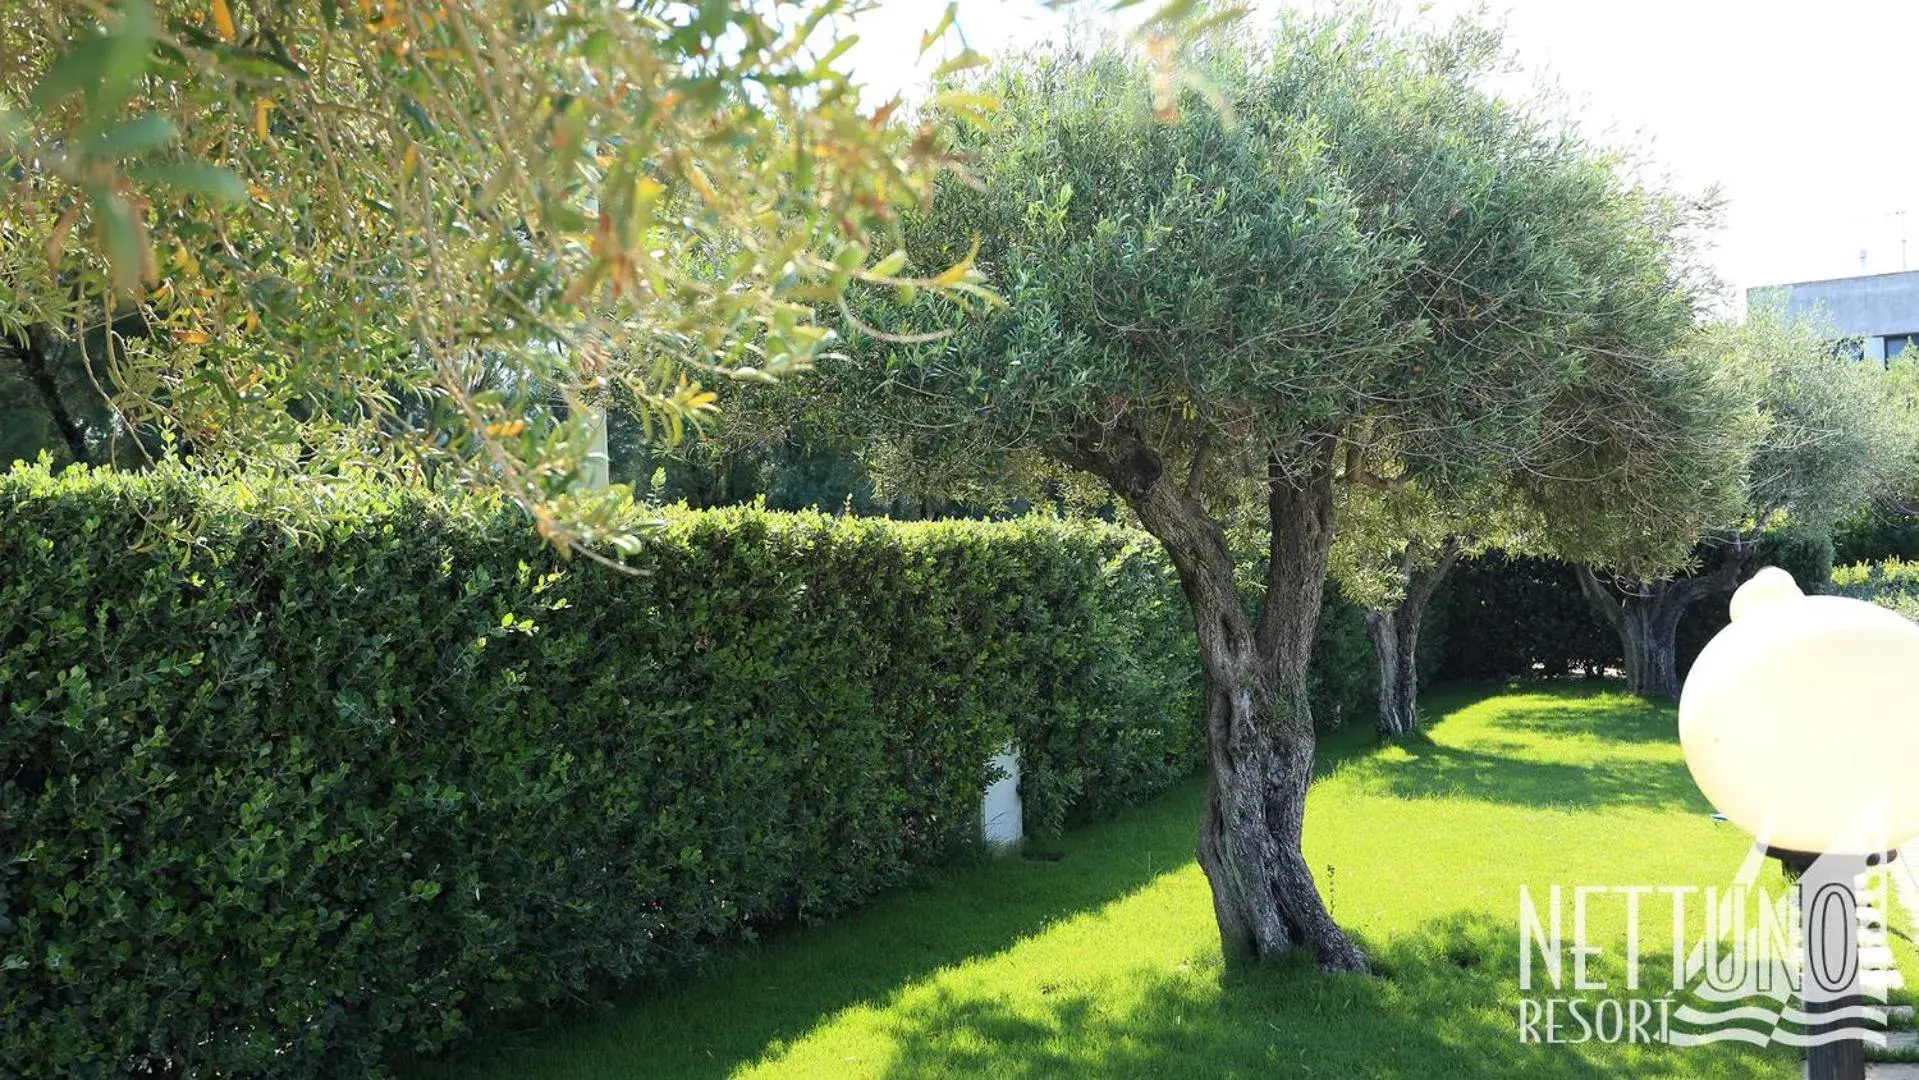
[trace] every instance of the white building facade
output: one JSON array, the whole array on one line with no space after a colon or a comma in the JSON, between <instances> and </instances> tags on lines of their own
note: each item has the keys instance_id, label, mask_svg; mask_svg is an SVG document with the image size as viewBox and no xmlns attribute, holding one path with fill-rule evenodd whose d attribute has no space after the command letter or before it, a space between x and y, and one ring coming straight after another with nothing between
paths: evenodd
<instances>
[{"instance_id":1,"label":"white building facade","mask_svg":"<svg viewBox=\"0 0 1919 1080\"><path fill-rule=\"evenodd\" d=\"M1809 319L1825 325L1832 339L1858 341L1857 356L1882 368L1890 359L1919 346L1919 270L1758 287L1747 290L1748 309L1779 308L1790 318Z\"/></svg>"}]
</instances>

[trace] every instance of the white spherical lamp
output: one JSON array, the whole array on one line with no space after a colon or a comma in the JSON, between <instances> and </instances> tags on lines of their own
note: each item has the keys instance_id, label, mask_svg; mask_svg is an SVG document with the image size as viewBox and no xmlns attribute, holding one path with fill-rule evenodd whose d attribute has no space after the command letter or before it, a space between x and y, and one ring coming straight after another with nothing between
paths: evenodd
<instances>
[{"instance_id":1,"label":"white spherical lamp","mask_svg":"<svg viewBox=\"0 0 1919 1080\"><path fill-rule=\"evenodd\" d=\"M1768 567L1738 589L1731 602L1732 622L1709 642L1689 672L1679 704L1679 732L1685 759L1701 791L1726 817L1776 851L1865 855L1893 851L1919 834L1919 625L1876 605L1848 598L1804 595L1785 571Z\"/></svg>"}]
</instances>

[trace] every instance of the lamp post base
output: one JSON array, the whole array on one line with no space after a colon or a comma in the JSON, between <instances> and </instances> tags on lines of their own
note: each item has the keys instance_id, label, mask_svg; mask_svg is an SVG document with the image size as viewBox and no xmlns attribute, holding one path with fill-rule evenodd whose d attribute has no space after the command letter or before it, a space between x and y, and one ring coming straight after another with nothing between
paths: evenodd
<instances>
[{"instance_id":1,"label":"lamp post base","mask_svg":"<svg viewBox=\"0 0 1919 1080\"><path fill-rule=\"evenodd\" d=\"M1808 1048L1804 1075L1807 1080L1863 1080L1865 1073L1865 1063L1862 1043L1855 1038Z\"/></svg>"},{"instance_id":2,"label":"lamp post base","mask_svg":"<svg viewBox=\"0 0 1919 1080\"><path fill-rule=\"evenodd\" d=\"M1800 999L1807 1018L1803 1033L1810 1039L1845 1031L1848 1035L1808 1046L1805 1071L1806 1080L1865 1080L1864 1044L1856 1035L1860 1021L1856 1009L1866 1004L1861 991L1861 958L1858 943L1856 878L1865 871L1892 861L1897 852L1865 855L1824 855L1768 848L1768 854L1779 860L1788 877L1798 881L1803 949L1800 978ZM1818 1019L1831 1014L1834 1020Z\"/></svg>"}]
</instances>

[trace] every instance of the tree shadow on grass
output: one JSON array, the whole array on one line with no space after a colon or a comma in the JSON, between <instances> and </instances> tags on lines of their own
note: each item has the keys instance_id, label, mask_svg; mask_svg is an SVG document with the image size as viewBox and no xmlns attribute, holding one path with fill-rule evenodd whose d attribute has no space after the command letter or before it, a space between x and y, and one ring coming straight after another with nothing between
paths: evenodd
<instances>
[{"instance_id":1,"label":"tree shadow on grass","mask_svg":"<svg viewBox=\"0 0 1919 1080\"><path fill-rule=\"evenodd\" d=\"M1677 718L1673 705L1639 699L1625 693L1623 685L1609 681L1556 684L1517 688L1517 693L1501 700L1497 713L1488 721L1488 727L1530 735L1589 738L1607 742L1633 744L1673 744L1677 738ZM1493 688L1483 688L1483 696Z\"/></svg>"},{"instance_id":2,"label":"tree shadow on grass","mask_svg":"<svg viewBox=\"0 0 1919 1080\"><path fill-rule=\"evenodd\" d=\"M620 1002L590 1012L503 1030L499 1022L445 1060L407 1062L402 1074L414 1077L721 1078L798 1039L841 1011L864 1004L883 1008L900 990L944 967L1000 952L1052 923L1107 906L1190 862L1201 787L1196 779L1112 820L1080 829L1049 848L1046 859L1008 858L945 867L841 920L773 935L757 944L731 947L704 972L679 972L672 984L639 989Z\"/></svg>"},{"instance_id":3,"label":"tree shadow on grass","mask_svg":"<svg viewBox=\"0 0 1919 1080\"><path fill-rule=\"evenodd\" d=\"M636 992L614 1005L514 1030L498 1021L451 1060L412 1064L408 1076L473 1078L718 1078L781 1055L848 1009L881 1009L894 1037L890 1076L1034 1077L1072 1075L1406 1077L1520 1075L1591 1077L1617 1074L1632 1052L1528 1048L1518 1045L1510 1006L1513 963L1480 965L1473 955L1497 956L1510 926L1439 924L1376 948L1389 980L1322 976L1295 961L1247 971L1141 969L1132 981L1139 992L1055 990L1024 1006L923 988L935 971L996 954L1060 921L1103 908L1190 863L1201 788L1196 780L1108 822L1074 831L1058 847L1058 860L1011 859L949 868L826 926L778 934L755 946L730 948L705 971ZM1681 763L1624 760L1577 766L1425 741L1381 751L1364 731L1336 732L1322 752L1320 766L1404 798L1464 797L1532 806L1701 806ZM1593 731L1610 718L1574 712L1567 734ZM1472 691L1451 691L1433 699L1453 709L1477 700Z\"/></svg>"},{"instance_id":4,"label":"tree shadow on grass","mask_svg":"<svg viewBox=\"0 0 1919 1080\"><path fill-rule=\"evenodd\" d=\"M1584 764L1545 762L1497 752L1428 743L1404 744L1396 752L1350 763L1341 775L1379 793L1406 799L1459 798L1539 808L1629 807L1658 810L1706 810L1704 803L1682 762L1601 761Z\"/></svg>"},{"instance_id":5,"label":"tree shadow on grass","mask_svg":"<svg viewBox=\"0 0 1919 1080\"><path fill-rule=\"evenodd\" d=\"M1684 1048L1623 1042L1545 1045L1520 1041L1514 930L1486 916L1458 916L1436 920L1375 950L1383 978L1319 974L1298 956L1264 966L1185 972L1142 967L1127 979L1131 996L1103 986L1092 993L990 998L944 993L901 1011L888 1032L896 1051L881 1075L891 1080L975 1077L1021 1080L1072 1076L1178 1078L1219 1077L1433 1078L1460 1077L1598 1078L1611 1076L1749 1078L1785 1076L1792 1052L1735 1045Z\"/></svg>"},{"instance_id":6,"label":"tree shadow on grass","mask_svg":"<svg viewBox=\"0 0 1919 1080\"><path fill-rule=\"evenodd\" d=\"M1676 751L1662 753L1654 747L1676 747L1675 723L1671 706L1642 702L1623 694L1615 681L1535 684L1449 686L1427 695L1428 732L1384 747L1354 732L1338 731L1325 741L1324 765L1370 791L1405 799L1462 798L1526 807L1588 809L1606 807L1699 811L1708 809ZM1455 734L1448 725L1466 727L1471 734Z\"/></svg>"}]
</instances>

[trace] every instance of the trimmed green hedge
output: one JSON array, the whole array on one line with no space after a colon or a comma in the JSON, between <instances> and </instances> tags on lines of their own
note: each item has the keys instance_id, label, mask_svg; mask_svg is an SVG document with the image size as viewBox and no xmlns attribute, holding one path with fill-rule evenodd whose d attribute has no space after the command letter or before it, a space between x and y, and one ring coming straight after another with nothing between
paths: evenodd
<instances>
[{"instance_id":1,"label":"trimmed green hedge","mask_svg":"<svg viewBox=\"0 0 1919 1080\"><path fill-rule=\"evenodd\" d=\"M1571 564L1548 558L1509 555L1497 551L1461 561L1442 585L1434 603L1446 611L1447 636L1437 678L1477 681L1520 677L1562 677L1573 671L1623 667L1622 642L1592 609L1581 592ZM1807 592L1824 592L1833 573L1833 545L1827 536L1777 528L1765 534L1745 572L1747 576L1768 565L1786 568ZM1729 622L1729 593L1694 602L1677 628L1676 658L1682 677L1704 645Z\"/></svg>"},{"instance_id":2,"label":"trimmed green hedge","mask_svg":"<svg viewBox=\"0 0 1919 1080\"><path fill-rule=\"evenodd\" d=\"M1843 565L1863 564L1884 561L1919 561L1919 518L1882 508L1866 506L1841 523L1833 530L1834 562Z\"/></svg>"},{"instance_id":3,"label":"trimmed green hedge","mask_svg":"<svg viewBox=\"0 0 1919 1080\"><path fill-rule=\"evenodd\" d=\"M780 922L833 915L972 841L989 754L1011 738L1024 748L1029 826L1044 829L1144 798L1195 768L1201 756L1192 632L1174 580L1148 539L1112 527L1039 521L909 524L744 510L674 514L626 573L554 555L512 510L344 485L320 493L205 484L171 470L140 476L20 469L0 479L0 1051L10 1076L368 1076L396 1050L443 1048L481 1015L586 995L695 960L709 945Z\"/></svg>"},{"instance_id":4,"label":"trimmed green hedge","mask_svg":"<svg viewBox=\"0 0 1919 1080\"><path fill-rule=\"evenodd\" d=\"M1621 641L1590 607L1581 593L1572 565L1556 560L1491 552L1459 562L1442 584L1434 605L1444 605L1450 632L1439 673L1440 679L1478 681L1523 677L1562 677L1577 669L1623 665Z\"/></svg>"}]
</instances>

